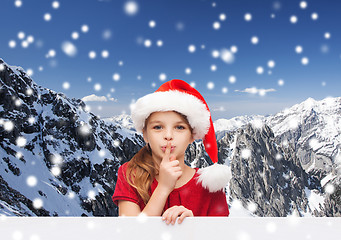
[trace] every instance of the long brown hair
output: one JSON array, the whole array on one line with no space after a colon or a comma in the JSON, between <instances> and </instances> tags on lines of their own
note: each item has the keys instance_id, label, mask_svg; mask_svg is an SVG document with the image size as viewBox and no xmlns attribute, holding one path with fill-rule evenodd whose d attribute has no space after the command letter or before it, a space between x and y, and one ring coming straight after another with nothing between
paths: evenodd
<instances>
[{"instance_id":1,"label":"long brown hair","mask_svg":"<svg viewBox=\"0 0 341 240\"><path fill-rule=\"evenodd\" d=\"M148 144L140 149L129 162L126 173L126 179L129 185L135 188L140 196L144 203L147 204L150 198L149 190L153 181L155 177L158 173L159 166L154 161L152 157L152 152ZM189 127L192 134L193 130L189 123L187 117L184 115L175 111L173 111L180 115ZM144 132L145 131L148 123L149 117L148 117L145 122Z\"/></svg>"}]
</instances>

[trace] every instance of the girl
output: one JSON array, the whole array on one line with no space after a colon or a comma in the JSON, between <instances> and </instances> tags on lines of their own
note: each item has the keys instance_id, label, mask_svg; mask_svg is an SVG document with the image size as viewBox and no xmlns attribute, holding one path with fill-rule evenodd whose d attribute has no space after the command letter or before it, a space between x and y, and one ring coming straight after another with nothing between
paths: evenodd
<instances>
[{"instance_id":1,"label":"girl","mask_svg":"<svg viewBox=\"0 0 341 240\"><path fill-rule=\"evenodd\" d=\"M119 216L136 216L143 213L149 216L161 216L165 222L175 224L176 218L180 224L185 217L200 216L228 216L229 214L224 188L229 180L231 174L227 166L215 164L209 167L202 169L193 169L184 163L185 153L186 148L196 139L202 139L207 153L214 164L218 162L217 147L213 125L207 104L199 92L182 80L172 80L165 83L155 92L139 99L132 107L131 112L133 121L137 131L143 133L143 137L146 144L129 162L124 164L119 168L117 181L113 198L114 203L119 207Z\"/></svg>"}]
</instances>

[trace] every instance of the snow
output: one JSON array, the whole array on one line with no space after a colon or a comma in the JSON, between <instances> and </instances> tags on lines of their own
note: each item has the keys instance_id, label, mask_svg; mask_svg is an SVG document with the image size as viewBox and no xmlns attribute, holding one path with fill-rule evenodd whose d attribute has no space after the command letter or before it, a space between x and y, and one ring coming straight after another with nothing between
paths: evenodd
<instances>
[{"instance_id":1,"label":"snow","mask_svg":"<svg viewBox=\"0 0 341 240\"><path fill-rule=\"evenodd\" d=\"M309 190L306 186L305 191L306 195L308 199L308 203L310 208L312 211L316 209L317 211L321 210L320 205L323 206L323 205L325 198L324 196L320 194L317 190Z\"/></svg>"}]
</instances>

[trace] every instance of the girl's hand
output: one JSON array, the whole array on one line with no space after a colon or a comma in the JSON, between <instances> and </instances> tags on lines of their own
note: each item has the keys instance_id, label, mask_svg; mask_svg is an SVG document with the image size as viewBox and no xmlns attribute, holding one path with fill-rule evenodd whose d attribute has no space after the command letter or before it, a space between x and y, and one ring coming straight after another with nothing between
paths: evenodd
<instances>
[{"instance_id":1,"label":"girl's hand","mask_svg":"<svg viewBox=\"0 0 341 240\"><path fill-rule=\"evenodd\" d=\"M178 218L179 216L178 223L180 224L182 223L185 217L193 217L193 212L183 206L173 206L165 211L162 216L162 220L166 222L167 226L170 222L173 226L175 224L177 216Z\"/></svg>"},{"instance_id":2,"label":"girl's hand","mask_svg":"<svg viewBox=\"0 0 341 240\"><path fill-rule=\"evenodd\" d=\"M182 173L182 171L178 160L175 160L175 156L171 155L170 156L171 148L171 144L172 143L168 142L166 147L165 154L160 164L159 175L159 182L160 186L164 187L169 193L173 190L176 184L177 180L181 177Z\"/></svg>"}]
</instances>

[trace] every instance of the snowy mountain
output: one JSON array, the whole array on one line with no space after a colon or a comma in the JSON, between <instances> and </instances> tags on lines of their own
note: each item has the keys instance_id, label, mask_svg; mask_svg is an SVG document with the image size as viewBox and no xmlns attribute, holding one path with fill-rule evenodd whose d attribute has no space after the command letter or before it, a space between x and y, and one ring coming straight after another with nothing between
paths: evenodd
<instances>
[{"instance_id":1,"label":"snowy mountain","mask_svg":"<svg viewBox=\"0 0 341 240\"><path fill-rule=\"evenodd\" d=\"M9 66L0 59L0 186L0 213L5 215L34 216L48 215L52 216L111 216L117 214L117 209L112 202L111 197L115 186L117 169L124 162L128 161L143 144L142 138L134 132L127 129L118 124L105 122L97 118L94 114L87 112L85 104L81 100L69 99L64 95L36 85L28 75L21 68Z\"/></svg>"},{"instance_id":2,"label":"snowy mountain","mask_svg":"<svg viewBox=\"0 0 341 240\"><path fill-rule=\"evenodd\" d=\"M118 167L132 157L144 144L141 135L135 132L130 116L122 115L103 120L88 111L84 103L80 100L68 98L64 95L36 85L33 81L21 68L9 66L0 59L0 214L22 216L117 216L117 209L111 200L115 185ZM244 116L228 120L222 119L214 123L217 131L219 162L230 166L233 177L226 189L232 216L288 216L292 215L309 216L341 216L340 159L340 120L341 98L329 98L321 101L308 100L272 116ZM201 167L211 164L201 141L196 141L186 149L186 163L194 167Z\"/></svg>"}]
</instances>

